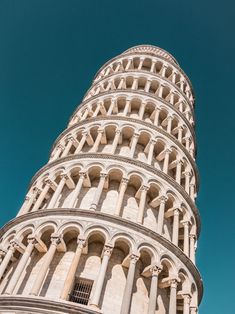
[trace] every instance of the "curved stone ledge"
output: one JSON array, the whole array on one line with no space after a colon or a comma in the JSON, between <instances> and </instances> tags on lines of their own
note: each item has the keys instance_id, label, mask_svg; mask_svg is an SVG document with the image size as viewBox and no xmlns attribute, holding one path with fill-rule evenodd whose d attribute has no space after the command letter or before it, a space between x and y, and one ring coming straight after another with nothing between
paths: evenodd
<instances>
[{"instance_id":1,"label":"curved stone ledge","mask_svg":"<svg viewBox=\"0 0 235 314\"><path fill-rule=\"evenodd\" d=\"M56 145L62 137L73 130L77 127L81 125L81 126L91 122L100 121L109 121L121 120L131 122L138 124L143 125L150 129L152 129L165 136L175 143L178 147L182 150L189 160L198 178L199 178L199 174L195 161L190 154L186 148L174 137L170 134L164 130L156 126L150 124L144 121L136 119L123 116L106 116L108 117L98 116L100 117L96 117L87 119L80 121L79 122L64 130L55 141L50 151L50 155L51 154ZM194 133L193 136L195 136Z\"/></svg>"},{"instance_id":2,"label":"curved stone ledge","mask_svg":"<svg viewBox=\"0 0 235 314\"><path fill-rule=\"evenodd\" d=\"M200 228L201 226L199 212L194 203L190 197L182 187L173 179L168 175L146 164L141 163L143 162L133 160L126 157L116 156L106 154L98 153L88 154L90 153L84 153L80 155L78 155L68 156L51 162L47 164L43 167L35 174L30 183L29 188L30 188L35 180L45 171L51 168L52 166L57 165L66 161L88 158L101 159L118 160L127 163L131 164L144 169L152 173L153 173L167 182L175 188L184 198L190 206L195 216L197 227L198 236L200 233Z\"/></svg>"},{"instance_id":3,"label":"curved stone ledge","mask_svg":"<svg viewBox=\"0 0 235 314\"><path fill-rule=\"evenodd\" d=\"M178 63L173 62L168 59L167 59L162 56L157 56L157 58L167 62L177 69L184 77L188 83L191 89L193 97L194 97L195 100L195 95L194 90L192 84L190 80L186 74L180 67ZM105 63L96 73L94 77L94 81L95 79L101 71L111 63L123 57L124 56L123 54L119 54L121 55L116 56ZM135 56L139 55L149 57L150 54L143 53L137 52L128 52L130 53L126 53L125 52L125 56L129 56L133 55ZM154 53L153 56L155 56Z\"/></svg>"},{"instance_id":4,"label":"curved stone ledge","mask_svg":"<svg viewBox=\"0 0 235 314\"><path fill-rule=\"evenodd\" d=\"M76 303L65 301L64 300L60 302L58 301L48 299L48 298L24 296L17 296L19 295L10 296L0 295L0 313L19 314L78 314L92 314L103 313L99 310L94 310Z\"/></svg>"},{"instance_id":5,"label":"curved stone ledge","mask_svg":"<svg viewBox=\"0 0 235 314\"><path fill-rule=\"evenodd\" d=\"M117 89L119 90L109 91L105 92L101 94L95 95L84 101L79 105L78 105L73 113L70 117L69 121L71 121L74 115L82 108L90 102L94 101L94 100L107 95L112 95L119 94L128 93L128 95L134 94L135 95L140 95L145 96L156 101L161 102L170 108L178 114L183 120L187 126L190 130L191 133L195 135L194 129L190 123L186 118L179 110L169 103L163 99L158 97L157 96L143 91L131 90ZM195 116L194 111L191 112L195 122Z\"/></svg>"},{"instance_id":6,"label":"curved stone ledge","mask_svg":"<svg viewBox=\"0 0 235 314\"><path fill-rule=\"evenodd\" d=\"M198 290L199 304L203 294L203 285L202 280L200 274L198 270L191 260L184 254L184 252L168 240L154 231L147 228L142 225L136 223L122 218L104 213L80 209L75 209L67 208L69 209L61 208L55 209L50 209L28 213L24 215L19 216L11 220L0 229L0 238L5 233L11 228L20 223L35 218L45 217L52 216L67 216L90 217L96 219L101 219L101 220L117 224L120 226L124 226L135 231L139 232L144 235L150 237L162 245L180 259L183 264L188 268L190 272L193 276L197 284Z\"/></svg>"}]
</instances>

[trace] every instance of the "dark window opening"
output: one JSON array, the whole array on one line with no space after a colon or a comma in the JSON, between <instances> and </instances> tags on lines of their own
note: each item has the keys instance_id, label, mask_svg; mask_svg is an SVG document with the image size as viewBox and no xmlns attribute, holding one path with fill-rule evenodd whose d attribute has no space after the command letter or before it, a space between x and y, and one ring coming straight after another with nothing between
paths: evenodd
<instances>
[{"instance_id":1,"label":"dark window opening","mask_svg":"<svg viewBox=\"0 0 235 314\"><path fill-rule=\"evenodd\" d=\"M93 282L92 280L82 279L79 278L75 283L74 287L69 296L69 301L74 302L85 305L87 305L90 297L91 289L92 291Z\"/></svg>"}]
</instances>

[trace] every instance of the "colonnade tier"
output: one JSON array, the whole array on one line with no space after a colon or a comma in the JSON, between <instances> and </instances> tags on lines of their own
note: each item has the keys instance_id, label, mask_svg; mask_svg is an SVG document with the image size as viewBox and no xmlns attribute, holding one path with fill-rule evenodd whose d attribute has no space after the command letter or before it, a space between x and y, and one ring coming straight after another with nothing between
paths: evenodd
<instances>
[{"instance_id":1,"label":"colonnade tier","mask_svg":"<svg viewBox=\"0 0 235 314\"><path fill-rule=\"evenodd\" d=\"M20 215L40 210L41 211L51 208L58 208L65 207L92 210L99 212L105 212L134 222L142 225L161 234L183 250L189 256L189 239L191 235L196 240L200 230L200 220L198 212L191 198L185 193L184 200L182 197L183 194L180 187L174 184L174 180L168 181L162 176L158 176L149 169L146 168L144 175L141 166L138 162L133 162L127 167L125 158L115 157L107 155L84 155L78 156L69 156L53 162L40 171L33 180L19 214Z\"/></svg>"},{"instance_id":2,"label":"colonnade tier","mask_svg":"<svg viewBox=\"0 0 235 314\"><path fill-rule=\"evenodd\" d=\"M187 180L184 177L189 176L189 184L193 184L196 188L198 180L198 172L193 158L184 146L180 145L166 134L164 132L160 133L157 128L154 130L133 119L133 120L121 118L117 119L111 118L104 119L100 117L78 124L74 127L67 129L56 142L51 152L50 161L70 155L74 155L86 153L106 153L123 156L130 158L134 158L168 174L184 187Z\"/></svg>"},{"instance_id":3,"label":"colonnade tier","mask_svg":"<svg viewBox=\"0 0 235 314\"><path fill-rule=\"evenodd\" d=\"M192 86L190 81L184 71L179 67L178 63L170 59L158 54L149 53L143 52L129 51L127 52L115 57L104 64L99 70L95 76L94 83L110 73L122 71L134 70L138 70L147 71L151 73L157 74L162 77L168 80L175 85L180 88L183 93L188 97L194 105L194 94Z\"/></svg>"},{"instance_id":4,"label":"colonnade tier","mask_svg":"<svg viewBox=\"0 0 235 314\"><path fill-rule=\"evenodd\" d=\"M102 213L97 213L71 209L63 209L44 212L35 212L21 216L10 222L1 230L1 257L3 261L0 266L0 274L6 266L5 260L9 264L4 279L1 283L0 292L6 295L12 293L47 297L50 299L53 290L53 298L59 301L67 298L67 291L74 281L67 275L73 270L73 274L72 279L79 268L79 274L87 276L95 281L91 295L91 305L94 304L97 295L96 305L106 311L105 305L111 302L116 303L112 313L120 313L120 308L128 307L128 313L142 313L141 310L155 312L156 307L161 311L172 313L187 313L185 307L187 306L188 313L194 313L202 295L202 283L198 271L194 265L181 250L172 244L168 240L154 232L142 226L138 227L134 223ZM110 274L109 286L102 278L102 274L96 277L94 271L90 267L92 259L96 259L101 268L103 264L107 262L105 274ZM144 289L146 299L144 308L138 300L142 294ZM123 285L118 278L127 271L128 275ZM112 297L113 290L117 289L118 284L120 292L116 298ZM72 264L75 258L78 253L77 267L73 269ZM63 268L63 260L69 261L70 268ZM27 267L27 272L22 273L22 261ZM129 294L125 294L129 285L133 286ZM154 293L157 289L158 296ZM166 289L170 294L165 294ZM129 274L133 271L133 277ZM15 270L12 276L12 269ZM106 293L108 288L110 293Z\"/></svg>"},{"instance_id":5,"label":"colonnade tier","mask_svg":"<svg viewBox=\"0 0 235 314\"><path fill-rule=\"evenodd\" d=\"M160 100L164 100L168 103L177 108L181 106L185 115L187 114L190 120L192 118L193 108L187 100L185 96L178 91L173 85L167 84L161 79L155 76L149 76L149 74L140 72L135 72L131 73L129 72L127 73L117 73L110 75L91 86L91 87L85 95L84 100L88 99L95 95L101 95L108 91L112 91L121 90L141 92L142 91L148 94L155 96Z\"/></svg>"},{"instance_id":6,"label":"colonnade tier","mask_svg":"<svg viewBox=\"0 0 235 314\"><path fill-rule=\"evenodd\" d=\"M69 126L70 126L82 120L101 115L105 117L113 115L118 116L125 116L141 120L153 125L165 126L162 122L167 118L172 118L174 127L188 128L188 137L192 137L193 144L196 145L195 140L195 133L193 127L193 119L190 118L191 116L187 110L186 112L182 102L177 108L156 96L150 95L145 92L132 90L127 92L126 90L117 90L103 93L102 95L96 95L81 103L70 118ZM169 134L175 135L169 131Z\"/></svg>"}]
</instances>

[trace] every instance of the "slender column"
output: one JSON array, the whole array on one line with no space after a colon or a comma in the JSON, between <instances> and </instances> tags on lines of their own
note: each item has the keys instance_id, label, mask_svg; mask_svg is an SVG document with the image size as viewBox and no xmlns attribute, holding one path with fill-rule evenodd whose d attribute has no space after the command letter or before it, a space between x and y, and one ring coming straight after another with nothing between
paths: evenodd
<instances>
[{"instance_id":1,"label":"slender column","mask_svg":"<svg viewBox=\"0 0 235 314\"><path fill-rule=\"evenodd\" d=\"M171 116L170 116L166 119L168 120L167 127L167 131L170 135L171 134L171 130L173 117Z\"/></svg>"},{"instance_id":2,"label":"slender column","mask_svg":"<svg viewBox=\"0 0 235 314\"><path fill-rule=\"evenodd\" d=\"M84 179L86 175L84 172L80 172L80 176L76 186L72 194L71 200L70 201L68 205L68 208L72 208L75 207L79 193L80 193L83 183Z\"/></svg>"},{"instance_id":3,"label":"slender column","mask_svg":"<svg viewBox=\"0 0 235 314\"><path fill-rule=\"evenodd\" d=\"M78 243L77 248L76 250L68 272L67 275L60 298L64 300L67 300L70 292L71 292L75 279L75 277L78 266L82 252L83 249L85 244L85 240L83 239L78 239Z\"/></svg>"},{"instance_id":4,"label":"slender column","mask_svg":"<svg viewBox=\"0 0 235 314\"><path fill-rule=\"evenodd\" d=\"M185 146L188 151L189 151L190 147L190 141L189 137L185 137L185 140L186 146Z\"/></svg>"},{"instance_id":5,"label":"slender column","mask_svg":"<svg viewBox=\"0 0 235 314\"><path fill-rule=\"evenodd\" d=\"M154 148L154 147L156 143L156 141L152 139L151 138L149 145L149 149L148 154L147 163L151 165L152 163Z\"/></svg>"},{"instance_id":6,"label":"slender column","mask_svg":"<svg viewBox=\"0 0 235 314\"><path fill-rule=\"evenodd\" d=\"M96 117L98 114L100 110L101 102L99 102L98 101L97 106L93 114L93 117Z\"/></svg>"},{"instance_id":7,"label":"slender column","mask_svg":"<svg viewBox=\"0 0 235 314\"><path fill-rule=\"evenodd\" d=\"M35 200L36 196L41 193L40 189L39 189L35 187L31 195L30 196L28 195L26 196L25 201L17 216L27 213L30 209Z\"/></svg>"},{"instance_id":8,"label":"slender column","mask_svg":"<svg viewBox=\"0 0 235 314\"><path fill-rule=\"evenodd\" d=\"M115 213L113 213L117 216L121 215L120 214L121 209L122 205L125 192L127 187L128 181L128 179L126 178L122 178L120 185L119 194L118 193L118 198L115 210Z\"/></svg>"},{"instance_id":9,"label":"slender column","mask_svg":"<svg viewBox=\"0 0 235 314\"><path fill-rule=\"evenodd\" d=\"M126 66L125 70L129 70L131 65L132 59L128 59L128 62Z\"/></svg>"},{"instance_id":10,"label":"slender column","mask_svg":"<svg viewBox=\"0 0 235 314\"><path fill-rule=\"evenodd\" d=\"M118 72L121 66L121 62L119 64L118 62L117 68L116 66L115 72Z\"/></svg>"},{"instance_id":11,"label":"slender column","mask_svg":"<svg viewBox=\"0 0 235 314\"><path fill-rule=\"evenodd\" d=\"M195 185L194 184L190 184L190 196L194 201L195 197Z\"/></svg>"},{"instance_id":12,"label":"slender column","mask_svg":"<svg viewBox=\"0 0 235 314\"><path fill-rule=\"evenodd\" d=\"M181 184L181 175L182 161L180 160L177 161L176 172L176 182L179 184Z\"/></svg>"},{"instance_id":13,"label":"slender column","mask_svg":"<svg viewBox=\"0 0 235 314\"><path fill-rule=\"evenodd\" d=\"M82 133L83 135L81 139L77 148L76 149L74 154L75 154L79 153L82 149L86 141L88 135L88 131L87 133L86 131Z\"/></svg>"},{"instance_id":14,"label":"slender column","mask_svg":"<svg viewBox=\"0 0 235 314\"><path fill-rule=\"evenodd\" d=\"M94 198L91 204L90 209L92 210L96 210L97 207L100 199L101 194L103 190L105 181L107 177L107 174L103 173L101 173L100 176L100 178L98 186L95 192Z\"/></svg>"},{"instance_id":15,"label":"slender column","mask_svg":"<svg viewBox=\"0 0 235 314\"><path fill-rule=\"evenodd\" d=\"M128 113L130 108L130 99L127 99L126 102L125 107L123 112L123 116L127 116Z\"/></svg>"},{"instance_id":16,"label":"slender column","mask_svg":"<svg viewBox=\"0 0 235 314\"><path fill-rule=\"evenodd\" d=\"M157 126L158 126L159 122L159 117L160 111L157 107L155 110L154 121L154 125Z\"/></svg>"},{"instance_id":17,"label":"slender column","mask_svg":"<svg viewBox=\"0 0 235 314\"><path fill-rule=\"evenodd\" d=\"M170 104L172 104L173 106L174 102L174 94L172 91L170 94L169 100Z\"/></svg>"},{"instance_id":18,"label":"slender column","mask_svg":"<svg viewBox=\"0 0 235 314\"><path fill-rule=\"evenodd\" d=\"M138 70L141 70L143 65L144 59L140 58L140 62L138 66Z\"/></svg>"},{"instance_id":19,"label":"slender column","mask_svg":"<svg viewBox=\"0 0 235 314\"><path fill-rule=\"evenodd\" d=\"M178 242L179 226L179 211L176 207L176 209L174 209L173 220L173 226L172 239L173 245L174 243L177 247L178 246Z\"/></svg>"},{"instance_id":20,"label":"slender column","mask_svg":"<svg viewBox=\"0 0 235 314\"><path fill-rule=\"evenodd\" d=\"M144 91L148 93L149 92L150 84L151 86L151 81L152 80L148 79L145 86Z\"/></svg>"},{"instance_id":21,"label":"slender column","mask_svg":"<svg viewBox=\"0 0 235 314\"><path fill-rule=\"evenodd\" d=\"M155 314L156 308L157 299L158 285L158 276L162 269L162 267L157 265L154 265L151 269L152 276L151 279L151 283L149 299L148 310L148 314Z\"/></svg>"},{"instance_id":22,"label":"slender column","mask_svg":"<svg viewBox=\"0 0 235 314\"><path fill-rule=\"evenodd\" d=\"M183 309L183 314L190 314L190 303L191 299L190 295L186 294L184 294L183 297L184 302Z\"/></svg>"},{"instance_id":23,"label":"slender column","mask_svg":"<svg viewBox=\"0 0 235 314\"><path fill-rule=\"evenodd\" d=\"M121 310L120 314L129 314L130 312L129 313L131 303L133 286L135 273L136 263L138 261L139 257L136 255L132 254L130 257L130 263L127 278L124 292L123 297L122 303Z\"/></svg>"},{"instance_id":24,"label":"slender column","mask_svg":"<svg viewBox=\"0 0 235 314\"><path fill-rule=\"evenodd\" d=\"M139 113L139 119L143 119L145 109L146 105L145 101L144 103L143 101L140 106Z\"/></svg>"},{"instance_id":25,"label":"slender column","mask_svg":"<svg viewBox=\"0 0 235 314\"><path fill-rule=\"evenodd\" d=\"M107 115L111 115L113 111L116 101L117 100L113 99L112 98L111 103L107 112Z\"/></svg>"},{"instance_id":26,"label":"slender column","mask_svg":"<svg viewBox=\"0 0 235 314\"><path fill-rule=\"evenodd\" d=\"M43 189L35 203L32 209L32 212L37 211L40 207L44 199L50 188L53 184L53 183L50 179L46 179L45 181L45 185Z\"/></svg>"},{"instance_id":27,"label":"slender column","mask_svg":"<svg viewBox=\"0 0 235 314\"><path fill-rule=\"evenodd\" d=\"M4 249L0 248L0 264L1 264L3 260L5 255L6 255L6 251Z\"/></svg>"},{"instance_id":28,"label":"slender column","mask_svg":"<svg viewBox=\"0 0 235 314\"><path fill-rule=\"evenodd\" d=\"M178 129L178 140L181 144L182 142L182 138L183 130L182 126L179 126Z\"/></svg>"},{"instance_id":29,"label":"slender column","mask_svg":"<svg viewBox=\"0 0 235 314\"><path fill-rule=\"evenodd\" d=\"M161 69L160 73L164 78L165 76L167 67L168 66L163 64L162 68Z\"/></svg>"},{"instance_id":30,"label":"slender column","mask_svg":"<svg viewBox=\"0 0 235 314\"><path fill-rule=\"evenodd\" d=\"M190 183L191 173L190 172L186 172L184 173L185 177L185 190L189 195Z\"/></svg>"},{"instance_id":31,"label":"slender column","mask_svg":"<svg viewBox=\"0 0 235 314\"><path fill-rule=\"evenodd\" d=\"M88 108L86 108L81 118L81 120L85 120L87 117L89 112Z\"/></svg>"},{"instance_id":32,"label":"slender column","mask_svg":"<svg viewBox=\"0 0 235 314\"><path fill-rule=\"evenodd\" d=\"M131 89L133 90L137 89L138 83L138 78L134 77Z\"/></svg>"},{"instance_id":33,"label":"slender column","mask_svg":"<svg viewBox=\"0 0 235 314\"><path fill-rule=\"evenodd\" d=\"M162 95L164 86L160 84L156 92L156 93L158 96L158 97L162 98Z\"/></svg>"},{"instance_id":34,"label":"slender column","mask_svg":"<svg viewBox=\"0 0 235 314\"><path fill-rule=\"evenodd\" d=\"M95 152L97 151L101 141L101 139L104 133L104 130L98 130L98 133L94 144L91 150L91 152Z\"/></svg>"},{"instance_id":35,"label":"slender column","mask_svg":"<svg viewBox=\"0 0 235 314\"><path fill-rule=\"evenodd\" d=\"M190 234L189 236L190 240L190 259L191 259L194 264L195 262L195 242L196 236L194 234Z\"/></svg>"},{"instance_id":36,"label":"slender column","mask_svg":"<svg viewBox=\"0 0 235 314\"><path fill-rule=\"evenodd\" d=\"M177 282L174 278L172 281L171 279L170 288L170 295L169 310L169 314L176 314L176 309L177 287Z\"/></svg>"},{"instance_id":37,"label":"slender column","mask_svg":"<svg viewBox=\"0 0 235 314\"><path fill-rule=\"evenodd\" d=\"M56 151L54 155L50 158L51 161L56 160L60 155L64 148L61 144L59 144L56 149Z\"/></svg>"},{"instance_id":38,"label":"slender column","mask_svg":"<svg viewBox=\"0 0 235 314\"><path fill-rule=\"evenodd\" d=\"M123 84L125 80L125 78L121 78L121 79L117 88L118 89L122 89Z\"/></svg>"},{"instance_id":39,"label":"slender column","mask_svg":"<svg viewBox=\"0 0 235 314\"><path fill-rule=\"evenodd\" d=\"M0 279L1 279L6 269L7 268L10 261L15 251L15 248L16 244L14 240L10 242L10 245L2 262L0 266Z\"/></svg>"},{"instance_id":40,"label":"slender column","mask_svg":"<svg viewBox=\"0 0 235 314\"><path fill-rule=\"evenodd\" d=\"M109 259L112 253L112 249L114 249L110 246L107 246L105 245L103 253L103 257L97 280L96 281L95 286L95 290L91 300L90 305L92 305L96 307L99 307L99 303L101 294L103 287L105 277L108 265Z\"/></svg>"},{"instance_id":41,"label":"slender column","mask_svg":"<svg viewBox=\"0 0 235 314\"><path fill-rule=\"evenodd\" d=\"M130 157L133 157L134 155L135 149L138 141L139 135L139 133L134 133L132 137L132 139L130 151Z\"/></svg>"},{"instance_id":42,"label":"slender column","mask_svg":"<svg viewBox=\"0 0 235 314\"><path fill-rule=\"evenodd\" d=\"M171 151L170 149L166 149L165 154L165 156L163 166L163 172L167 174L168 173L169 159L169 158Z\"/></svg>"},{"instance_id":43,"label":"slender column","mask_svg":"<svg viewBox=\"0 0 235 314\"><path fill-rule=\"evenodd\" d=\"M121 132L122 131L117 129L115 132L115 136L113 141L112 146L110 153L110 154L114 154L116 150L120 136Z\"/></svg>"},{"instance_id":44,"label":"slender column","mask_svg":"<svg viewBox=\"0 0 235 314\"><path fill-rule=\"evenodd\" d=\"M183 222L184 230L184 252L188 257L189 253L189 221L185 221Z\"/></svg>"},{"instance_id":45,"label":"slender column","mask_svg":"<svg viewBox=\"0 0 235 314\"><path fill-rule=\"evenodd\" d=\"M66 145L64 150L61 156L62 157L63 157L67 156L72 146L74 141L73 137L69 137L68 140L67 145Z\"/></svg>"},{"instance_id":46,"label":"slender column","mask_svg":"<svg viewBox=\"0 0 235 314\"><path fill-rule=\"evenodd\" d=\"M45 256L44 262L43 263L39 271L35 280L30 294L33 295L37 296L38 295L49 268L52 261L58 245L61 241L61 238L57 236L52 236L51 239L51 243L50 247Z\"/></svg>"},{"instance_id":47,"label":"slender column","mask_svg":"<svg viewBox=\"0 0 235 314\"><path fill-rule=\"evenodd\" d=\"M8 285L5 293L8 294L12 294L15 287L24 269L34 248L35 244L36 241L34 237L30 236L29 238L28 236L28 244L18 264L16 269L15 269L10 281Z\"/></svg>"},{"instance_id":48,"label":"slender column","mask_svg":"<svg viewBox=\"0 0 235 314\"><path fill-rule=\"evenodd\" d=\"M161 236L162 232L164 220L165 206L166 200L167 202L167 197L165 196L161 196L160 199L160 203L158 217L157 231Z\"/></svg>"},{"instance_id":49,"label":"slender column","mask_svg":"<svg viewBox=\"0 0 235 314\"><path fill-rule=\"evenodd\" d=\"M176 80L176 74L178 73L174 72L172 74L172 83L175 84Z\"/></svg>"},{"instance_id":50,"label":"slender column","mask_svg":"<svg viewBox=\"0 0 235 314\"><path fill-rule=\"evenodd\" d=\"M155 73L155 69L156 61L153 60L151 66L150 71L151 73Z\"/></svg>"},{"instance_id":51,"label":"slender column","mask_svg":"<svg viewBox=\"0 0 235 314\"><path fill-rule=\"evenodd\" d=\"M48 208L53 208L55 205L62 191L65 184L68 179L68 176L66 174L62 174L61 177L61 179L51 199L48 205Z\"/></svg>"},{"instance_id":52,"label":"slender column","mask_svg":"<svg viewBox=\"0 0 235 314\"><path fill-rule=\"evenodd\" d=\"M144 212L146 200L147 192L149 188L150 187L144 186L141 187L141 192L139 205L138 212L137 223L143 224Z\"/></svg>"}]
</instances>

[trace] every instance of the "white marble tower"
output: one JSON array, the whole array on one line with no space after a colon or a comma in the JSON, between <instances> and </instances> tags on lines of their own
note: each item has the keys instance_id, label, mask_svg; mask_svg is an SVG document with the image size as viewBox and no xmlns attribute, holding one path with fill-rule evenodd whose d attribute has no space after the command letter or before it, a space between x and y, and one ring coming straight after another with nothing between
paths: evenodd
<instances>
[{"instance_id":1,"label":"white marble tower","mask_svg":"<svg viewBox=\"0 0 235 314\"><path fill-rule=\"evenodd\" d=\"M195 162L194 101L191 83L175 59L163 49L149 45L141 45L129 49L106 63L98 72L90 88L70 119L68 126L56 140L51 151L49 162L33 177L24 202L17 216L0 229L0 313L31 313L58 314L65 313L146 314L196 314L202 297L203 287L200 275L195 265L195 249L200 230L200 218L195 202L198 186L198 174Z\"/></svg>"}]
</instances>

